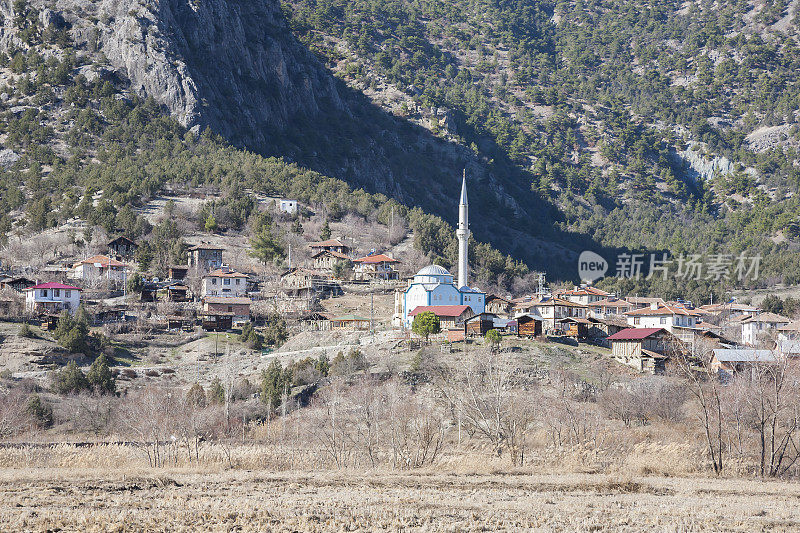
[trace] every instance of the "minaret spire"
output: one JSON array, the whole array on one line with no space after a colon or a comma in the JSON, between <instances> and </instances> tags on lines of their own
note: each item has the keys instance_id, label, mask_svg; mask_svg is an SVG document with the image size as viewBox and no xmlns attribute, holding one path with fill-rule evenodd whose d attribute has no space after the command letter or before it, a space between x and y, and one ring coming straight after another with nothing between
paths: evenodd
<instances>
[{"instance_id":1,"label":"minaret spire","mask_svg":"<svg viewBox=\"0 0 800 533\"><path fill-rule=\"evenodd\" d=\"M470 232L469 233L468 212L468 200L466 186L466 173L464 168L462 179L462 184L459 205L459 220L456 233L459 244L458 275L458 287L460 288L468 285L468 244Z\"/></svg>"}]
</instances>

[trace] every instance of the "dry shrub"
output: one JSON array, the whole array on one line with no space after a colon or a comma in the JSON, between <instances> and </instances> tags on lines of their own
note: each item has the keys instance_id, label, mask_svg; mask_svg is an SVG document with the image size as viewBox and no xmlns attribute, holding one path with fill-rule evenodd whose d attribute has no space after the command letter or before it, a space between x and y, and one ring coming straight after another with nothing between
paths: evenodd
<instances>
[{"instance_id":1,"label":"dry shrub","mask_svg":"<svg viewBox=\"0 0 800 533\"><path fill-rule=\"evenodd\" d=\"M701 471L705 462L703 455L703 448L695 442L668 442L664 443L650 442L639 442L634 445L624 462L624 470L637 475L658 475L679 476L693 474Z\"/></svg>"}]
</instances>

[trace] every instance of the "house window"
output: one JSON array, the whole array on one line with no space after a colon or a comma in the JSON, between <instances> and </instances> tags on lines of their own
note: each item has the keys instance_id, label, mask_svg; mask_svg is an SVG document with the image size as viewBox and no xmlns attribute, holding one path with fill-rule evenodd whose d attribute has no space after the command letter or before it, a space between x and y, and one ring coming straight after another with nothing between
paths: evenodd
<instances>
[{"instance_id":1,"label":"house window","mask_svg":"<svg viewBox=\"0 0 800 533\"><path fill-rule=\"evenodd\" d=\"M56 297L60 297L60 289L54 289L54 293L53 296Z\"/></svg>"},{"instance_id":2,"label":"house window","mask_svg":"<svg viewBox=\"0 0 800 533\"><path fill-rule=\"evenodd\" d=\"M212 285L216 285L217 280L216 278L212 278L211 277Z\"/></svg>"},{"instance_id":3,"label":"house window","mask_svg":"<svg viewBox=\"0 0 800 533\"><path fill-rule=\"evenodd\" d=\"M662 325L667 323L667 321L666 317L661 317L660 320L660 324L662 324Z\"/></svg>"},{"instance_id":4,"label":"house window","mask_svg":"<svg viewBox=\"0 0 800 533\"><path fill-rule=\"evenodd\" d=\"M230 285L230 279L224 279L223 282L224 285Z\"/></svg>"},{"instance_id":5,"label":"house window","mask_svg":"<svg viewBox=\"0 0 800 533\"><path fill-rule=\"evenodd\" d=\"M236 286L237 285L240 285L241 279L237 278L235 281Z\"/></svg>"},{"instance_id":6,"label":"house window","mask_svg":"<svg viewBox=\"0 0 800 533\"><path fill-rule=\"evenodd\" d=\"M65 290L64 294L65 298L70 298L71 296L71 290Z\"/></svg>"},{"instance_id":7,"label":"house window","mask_svg":"<svg viewBox=\"0 0 800 533\"><path fill-rule=\"evenodd\" d=\"M634 320L634 325L639 325L640 323L640 319L639 317L635 317Z\"/></svg>"},{"instance_id":8,"label":"house window","mask_svg":"<svg viewBox=\"0 0 800 533\"><path fill-rule=\"evenodd\" d=\"M233 306L228 306L228 312L233 312L232 307Z\"/></svg>"},{"instance_id":9,"label":"house window","mask_svg":"<svg viewBox=\"0 0 800 533\"><path fill-rule=\"evenodd\" d=\"M49 295L48 294L47 290L42 290L40 291L41 297L45 298Z\"/></svg>"}]
</instances>

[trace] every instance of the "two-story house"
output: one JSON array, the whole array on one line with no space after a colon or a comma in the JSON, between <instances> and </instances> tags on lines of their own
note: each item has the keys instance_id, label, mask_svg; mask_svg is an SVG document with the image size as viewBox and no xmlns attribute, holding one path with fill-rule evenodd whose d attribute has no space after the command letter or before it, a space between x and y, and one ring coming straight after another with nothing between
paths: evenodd
<instances>
[{"instance_id":1,"label":"two-story house","mask_svg":"<svg viewBox=\"0 0 800 533\"><path fill-rule=\"evenodd\" d=\"M120 282L125 281L127 269L128 268L126 264L104 255L95 255L74 264L72 269L68 274L68 278L89 281L107 280Z\"/></svg>"},{"instance_id":2,"label":"two-story house","mask_svg":"<svg viewBox=\"0 0 800 533\"><path fill-rule=\"evenodd\" d=\"M773 313L765 312L745 318L740 322L741 326L741 340L743 344L755 346L764 341L771 341L778 336L779 329L788 325L792 322L789 318Z\"/></svg>"},{"instance_id":3,"label":"two-story house","mask_svg":"<svg viewBox=\"0 0 800 533\"><path fill-rule=\"evenodd\" d=\"M384 254L375 254L353 260L354 266L354 280L396 280L400 277L394 267L399 261Z\"/></svg>"},{"instance_id":4,"label":"two-story house","mask_svg":"<svg viewBox=\"0 0 800 533\"><path fill-rule=\"evenodd\" d=\"M64 310L66 310L73 314L77 311L80 304L80 298L82 289L74 286L53 282L49 282L32 286L24 290L26 298L25 303L27 312L31 314L48 313L59 313Z\"/></svg>"},{"instance_id":5,"label":"two-story house","mask_svg":"<svg viewBox=\"0 0 800 533\"><path fill-rule=\"evenodd\" d=\"M222 267L223 248L212 246L205 244L200 244L188 248L188 266L199 271L209 271Z\"/></svg>"},{"instance_id":6,"label":"two-story house","mask_svg":"<svg viewBox=\"0 0 800 533\"><path fill-rule=\"evenodd\" d=\"M546 296L536 299L519 303L515 307L515 316L519 316L525 314L530 314L534 316L540 316L543 320L543 327L544 331L556 329L558 323L561 319L568 318L586 318L587 310L587 306L574 302L555 297Z\"/></svg>"},{"instance_id":7,"label":"two-story house","mask_svg":"<svg viewBox=\"0 0 800 533\"><path fill-rule=\"evenodd\" d=\"M315 242L308 244L312 251L312 255L322 251L331 251L343 254L349 253L349 247L338 239L329 239L323 241Z\"/></svg>"},{"instance_id":8,"label":"two-story house","mask_svg":"<svg viewBox=\"0 0 800 533\"><path fill-rule=\"evenodd\" d=\"M563 291L555 295L567 301L587 305L610 297L611 294L595 287L582 285L583 286L576 286L571 290Z\"/></svg>"},{"instance_id":9,"label":"two-story house","mask_svg":"<svg viewBox=\"0 0 800 533\"><path fill-rule=\"evenodd\" d=\"M246 297L248 276L242 273L234 271L227 267L223 267L212 271L202 277L201 282L201 297L213 296L214 297Z\"/></svg>"},{"instance_id":10,"label":"two-story house","mask_svg":"<svg viewBox=\"0 0 800 533\"><path fill-rule=\"evenodd\" d=\"M682 340L690 340L693 330L701 320L701 312L687 305L678 303L660 305L655 301L645 308L636 309L623 313L629 325L635 328L661 328L673 334Z\"/></svg>"}]
</instances>

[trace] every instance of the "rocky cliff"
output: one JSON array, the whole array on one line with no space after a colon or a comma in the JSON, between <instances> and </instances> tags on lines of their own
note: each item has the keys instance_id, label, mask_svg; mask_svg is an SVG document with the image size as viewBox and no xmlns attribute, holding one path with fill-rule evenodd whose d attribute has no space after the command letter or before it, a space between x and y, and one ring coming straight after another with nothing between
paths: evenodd
<instances>
[{"instance_id":1,"label":"rocky cliff","mask_svg":"<svg viewBox=\"0 0 800 533\"><path fill-rule=\"evenodd\" d=\"M209 128L235 145L267 155L281 156L369 191L382 193L454 221L461 170L466 167L473 188L490 193L473 195L473 231L478 239L488 241L534 265L546 254L550 263L554 253L573 254L540 234L552 227L548 211L530 189L530 179L510 162L481 160L468 148L436 138L426 130L378 109L363 95L338 80L292 35L277 0L101 0L94 2L74 0L32 0L48 24L64 25L77 47L93 52L105 66L82 67L85 74L98 76L97 69L105 69L136 95L152 97L188 128L198 130ZM13 44L11 0L2 0L5 45Z\"/></svg>"}]
</instances>

